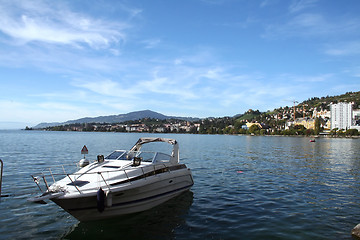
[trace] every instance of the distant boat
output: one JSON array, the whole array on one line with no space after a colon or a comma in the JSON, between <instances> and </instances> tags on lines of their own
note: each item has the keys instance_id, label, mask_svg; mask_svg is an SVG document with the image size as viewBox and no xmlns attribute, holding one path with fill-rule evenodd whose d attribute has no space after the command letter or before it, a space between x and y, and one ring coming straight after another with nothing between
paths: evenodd
<instances>
[{"instance_id":1,"label":"distant boat","mask_svg":"<svg viewBox=\"0 0 360 240\"><path fill-rule=\"evenodd\" d=\"M315 139L311 139L310 142L316 142Z\"/></svg>"}]
</instances>

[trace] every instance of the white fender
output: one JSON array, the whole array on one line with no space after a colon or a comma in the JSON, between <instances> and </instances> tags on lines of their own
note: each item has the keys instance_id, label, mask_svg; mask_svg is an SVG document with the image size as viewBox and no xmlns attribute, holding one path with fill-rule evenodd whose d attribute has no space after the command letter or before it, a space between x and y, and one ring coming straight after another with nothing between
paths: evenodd
<instances>
[{"instance_id":1,"label":"white fender","mask_svg":"<svg viewBox=\"0 0 360 240\"><path fill-rule=\"evenodd\" d=\"M106 194L106 207L111 207L112 205L112 195L111 191L107 191Z\"/></svg>"}]
</instances>

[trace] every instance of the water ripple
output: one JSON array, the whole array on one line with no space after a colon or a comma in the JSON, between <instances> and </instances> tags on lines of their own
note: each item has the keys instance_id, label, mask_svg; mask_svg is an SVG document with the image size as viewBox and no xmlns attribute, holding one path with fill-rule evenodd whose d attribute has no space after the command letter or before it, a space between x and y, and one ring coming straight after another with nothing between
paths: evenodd
<instances>
[{"instance_id":1,"label":"water ripple","mask_svg":"<svg viewBox=\"0 0 360 240\"><path fill-rule=\"evenodd\" d=\"M72 163L81 158L80 151L84 143L89 147L89 159L95 159L97 154L106 154L115 149L129 149L141 134L43 132L31 131L0 131L0 157L4 160L5 168L3 179L3 194L11 194L9 198L2 198L0 204L0 234L3 239L89 239L100 238L147 239L344 239L351 239L350 231L358 222L360 186L360 142L356 139L318 139L314 145L305 138L287 137L265 137L206 135L159 135L163 137L176 138L180 144L180 157L192 170L195 183L191 191L156 208L139 214L91 223L80 223L54 204L42 205L34 205L25 200L38 190L31 179L30 174L43 169L47 166ZM145 136L158 136L149 134Z\"/></svg>"}]
</instances>

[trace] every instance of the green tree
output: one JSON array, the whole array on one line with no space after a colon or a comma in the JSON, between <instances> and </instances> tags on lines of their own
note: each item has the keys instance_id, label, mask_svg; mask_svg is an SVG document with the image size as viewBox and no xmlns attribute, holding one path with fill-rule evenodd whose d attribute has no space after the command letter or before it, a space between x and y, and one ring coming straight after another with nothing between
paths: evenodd
<instances>
[{"instance_id":1,"label":"green tree","mask_svg":"<svg viewBox=\"0 0 360 240\"><path fill-rule=\"evenodd\" d=\"M94 131L94 126L92 124L86 123L83 129L83 131L89 131L87 132L91 131Z\"/></svg>"},{"instance_id":2,"label":"green tree","mask_svg":"<svg viewBox=\"0 0 360 240\"><path fill-rule=\"evenodd\" d=\"M345 134L348 136L358 136L359 134L358 130L356 129L350 129L346 130Z\"/></svg>"},{"instance_id":3,"label":"green tree","mask_svg":"<svg viewBox=\"0 0 360 240\"><path fill-rule=\"evenodd\" d=\"M306 129L305 131L305 135L308 136L313 135L317 135L313 129Z\"/></svg>"},{"instance_id":4,"label":"green tree","mask_svg":"<svg viewBox=\"0 0 360 240\"><path fill-rule=\"evenodd\" d=\"M301 124L299 125L295 125L294 128L296 132L297 135L304 135L305 133L306 128L302 125Z\"/></svg>"},{"instance_id":5,"label":"green tree","mask_svg":"<svg viewBox=\"0 0 360 240\"><path fill-rule=\"evenodd\" d=\"M345 136L345 134L344 129L341 129L337 131L337 135L341 136Z\"/></svg>"},{"instance_id":6,"label":"green tree","mask_svg":"<svg viewBox=\"0 0 360 240\"><path fill-rule=\"evenodd\" d=\"M314 131L315 135L318 135L319 134L321 129L319 128L321 127L319 118L317 117L315 120L315 127Z\"/></svg>"},{"instance_id":7,"label":"green tree","mask_svg":"<svg viewBox=\"0 0 360 240\"><path fill-rule=\"evenodd\" d=\"M247 131L245 129L241 128L238 130L239 135L240 134L246 134Z\"/></svg>"},{"instance_id":8,"label":"green tree","mask_svg":"<svg viewBox=\"0 0 360 240\"><path fill-rule=\"evenodd\" d=\"M260 130L260 128L257 124L253 124L249 129L249 133L254 134L259 134Z\"/></svg>"},{"instance_id":9,"label":"green tree","mask_svg":"<svg viewBox=\"0 0 360 240\"><path fill-rule=\"evenodd\" d=\"M336 135L338 130L338 128L335 128L331 130L330 133L332 135Z\"/></svg>"},{"instance_id":10,"label":"green tree","mask_svg":"<svg viewBox=\"0 0 360 240\"><path fill-rule=\"evenodd\" d=\"M212 126L211 126L207 129L206 133L209 134L215 134L216 132L215 128Z\"/></svg>"},{"instance_id":11,"label":"green tree","mask_svg":"<svg viewBox=\"0 0 360 240\"><path fill-rule=\"evenodd\" d=\"M199 129L199 133L202 134L206 134L207 129L206 128L203 124L201 124Z\"/></svg>"}]
</instances>

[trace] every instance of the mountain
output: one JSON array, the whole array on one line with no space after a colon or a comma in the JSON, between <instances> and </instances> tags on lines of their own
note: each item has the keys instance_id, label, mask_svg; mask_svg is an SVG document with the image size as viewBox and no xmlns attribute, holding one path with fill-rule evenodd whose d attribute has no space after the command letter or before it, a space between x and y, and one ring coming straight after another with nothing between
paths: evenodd
<instances>
[{"instance_id":1,"label":"mountain","mask_svg":"<svg viewBox=\"0 0 360 240\"><path fill-rule=\"evenodd\" d=\"M142 111L137 111L124 114L104 116L94 117L88 117L82 118L75 120L70 120L65 122L59 123L61 122L47 123L41 123L33 127L35 129L64 125L78 123L119 123L132 120L137 120L145 118L161 119L160 120L175 118L178 119L191 121L198 120L198 118L179 117L169 116L164 115L150 110L144 110Z\"/></svg>"},{"instance_id":2,"label":"mountain","mask_svg":"<svg viewBox=\"0 0 360 240\"><path fill-rule=\"evenodd\" d=\"M201 118L180 117L168 116L149 110L144 110L142 111L137 111L124 114L105 116L93 117L95 118L88 117L75 120L70 120L62 123L58 122L50 123L41 123L32 128L36 129L64 125L78 123L119 123L127 121L136 120L147 118L158 119L162 120L167 119L176 119L188 121L197 121ZM348 92L344 94L337 96L328 96L319 98L317 97L310 98L300 103L295 107L298 109L303 109L308 112L307 116L311 116L312 112L315 107L319 110L322 109L330 110L330 103L347 102L354 102L354 108L356 109L360 108L360 91L356 92ZM284 110L285 111L291 112L292 106L288 107L286 106L285 108L281 107L282 108L274 109L271 113L270 111L261 113L257 110L249 110L243 114L238 114L232 117L238 121L246 120L251 121L256 120L266 122L265 120L269 114L284 114ZM303 114L300 112L295 113L300 116Z\"/></svg>"}]
</instances>

